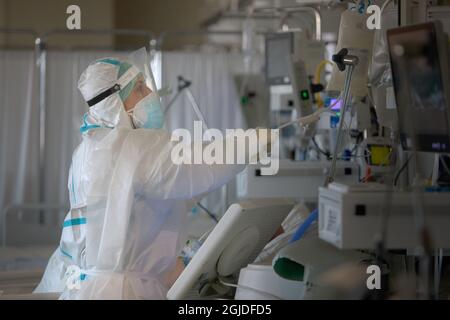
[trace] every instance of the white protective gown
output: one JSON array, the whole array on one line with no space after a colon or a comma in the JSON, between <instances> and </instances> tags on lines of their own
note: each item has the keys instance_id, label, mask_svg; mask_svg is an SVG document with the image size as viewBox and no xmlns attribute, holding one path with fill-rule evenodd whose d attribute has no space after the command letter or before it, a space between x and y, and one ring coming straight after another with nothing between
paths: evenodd
<instances>
[{"instance_id":1,"label":"white protective gown","mask_svg":"<svg viewBox=\"0 0 450 320\"><path fill-rule=\"evenodd\" d=\"M43 279L35 292L63 291L61 298L82 299L164 299L171 284L167 280L167 272L173 268L181 247L185 240L183 230L187 213L186 201L216 188L231 180L244 167L240 165L174 165L170 157L173 144L167 131L163 130L133 129L125 127L119 127L114 129L100 128L92 130L83 137L83 141L75 151L69 177L71 209L65 220L60 246L52 256ZM79 289L68 290L66 269L73 264L81 269Z\"/></svg>"},{"instance_id":2,"label":"white protective gown","mask_svg":"<svg viewBox=\"0 0 450 320\"><path fill-rule=\"evenodd\" d=\"M59 248L52 254L42 280L34 292L61 292L61 299L164 299L171 285L167 274L172 270L185 239L184 231L188 209L186 205L189 200L225 184L243 169L244 165L217 165L189 164L175 165L171 159L171 151L175 143L171 142L169 133L163 129L133 129L120 97L116 92L91 107L83 120L83 140L74 152L68 181L71 209L65 219ZM119 61L112 58L105 58L92 63L81 76L78 86L86 102L124 78L118 78Z\"/></svg>"}]
</instances>

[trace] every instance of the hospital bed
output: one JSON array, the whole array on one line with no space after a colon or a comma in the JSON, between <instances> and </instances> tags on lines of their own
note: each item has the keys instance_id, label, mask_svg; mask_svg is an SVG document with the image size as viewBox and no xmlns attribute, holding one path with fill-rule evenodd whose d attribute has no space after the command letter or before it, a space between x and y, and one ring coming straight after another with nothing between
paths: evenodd
<instances>
[{"instance_id":1,"label":"hospital bed","mask_svg":"<svg viewBox=\"0 0 450 320\"><path fill-rule=\"evenodd\" d=\"M218 279L232 277L239 273L240 269L255 260L261 251L278 229L295 204L292 199L263 198L243 200L230 206L225 214L206 239L167 294L168 299L205 299L219 298L225 295L227 290L218 284Z\"/></svg>"}]
</instances>

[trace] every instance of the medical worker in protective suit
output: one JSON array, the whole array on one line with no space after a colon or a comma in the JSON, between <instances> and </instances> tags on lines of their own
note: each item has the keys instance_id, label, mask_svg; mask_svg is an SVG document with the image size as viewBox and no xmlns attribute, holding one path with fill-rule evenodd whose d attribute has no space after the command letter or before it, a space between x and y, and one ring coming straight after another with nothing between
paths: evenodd
<instances>
[{"instance_id":1,"label":"medical worker in protective suit","mask_svg":"<svg viewBox=\"0 0 450 320\"><path fill-rule=\"evenodd\" d=\"M80 77L78 87L89 107L80 129L83 140L74 152L68 181L71 209L64 221L60 245L50 259L42 280L34 292L61 292L60 299L165 299L168 290L178 275L178 256L185 239L183 232L187 216L186 201L224 185L243 169L243 165L174 164L171 159L172 143L168 132L163 129L164 116L152 74L145 54L140 53L123 60L111 58L97 60L90 64Z\"/></svg>"}]
</instances>

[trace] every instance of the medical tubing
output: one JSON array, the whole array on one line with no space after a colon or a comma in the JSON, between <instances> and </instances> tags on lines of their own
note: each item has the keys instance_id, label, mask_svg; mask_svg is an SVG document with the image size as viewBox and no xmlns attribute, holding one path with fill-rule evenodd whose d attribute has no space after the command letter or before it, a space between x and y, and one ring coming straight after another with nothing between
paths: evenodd
<instances>
[{"instance_id":1,"label":"medical tubing","mask_svg":"<svg viewBox=\"0 0 450 320\"><path fill-rule=\"evenodd\" d=\"M318 220L318 210L316 207L310 214L300 226L294 234L289 242L289 244L290 244L301 239L314 221Z\"/></svg>"},{"instance_id":2,"label":"medical tubing","mask_svg":"<svg viewBox=\"0 0 450 320\"><path fill-rule=\"evenodd\" d=\"M338 133L337 139L334 150L332 159L330 160L332 161L330 169L325 185L326 186L333 181L336 173L337 157L343 136L343 126L345 118L347 107L349 97L351 80L354 68L352 64L348 65L348 69L345 81L344 92L344 97L342 106L342 110L340 118Z\"/></svg>"},{"instance_id":3,"label":"medical tubing","mask_svg":"<svg viewBox=\"0 0 450 320\"><path fill-rule=\"evenodd\" d=\"M315 136L313 136L312 139L312 141L315 147L319 153L325 156L326 156L327 160L329 160L331 156L329 152L326 151L321 148L320 147L315 139Z\"/></svg>"},{"instance_id":4,"label":"medical tubing","mask_svg":"<svg viewBox=\"0 0 450 320\"><path fill-rule=\"evenodd\" d=\"M381 8L380 12L382 15L389 4L392 0L386 0L383 4Z\"/></svg>"},{"instance_id":5,"label":"medical tubing","mask_svg":"<svg viewBox=\"0 0 450 320\"><path fill-rule=\"evenodd\" d=\"M164 114L168 114L167 113L177 99L179 97L183 90L187 89L191 85L191 81L184 79L180 74L178 77L178 88L177 92L174 97L170 100L166 106L165 111L164 109Z\"/></svg>"},{"instance_id":6,"label":"medical tubing","mask_svg":"<svg viewBox=\"0 0 450 320\"><path fill-rule=\"evenodd\" d=\"M410 155L408 158L401 167L396 174L394 179L393 182L393 186L396 187L399 179L403 171L407 168L409 163L413 156L414 155Z\"/></svg>"},{"instance_id":7,"label":"medical tubing","mask_svg":"<svg viewBox=\"0 0 450 320\"><path fill-rule=\"evenodd\" d=\"M173 105L174 103L180 95L181 93L181 91L178 91L175 95L167 104L164 110L164 114L166 115L169 110Z\"/></svg>"},{"instance_id":8,"label":"medical tubing","mask_svg":"<svg viewBox=\"0 0 450 320\"><path fill-rule=\"evenodd\" d=\"M228 283L230 282L226 282L219 276L218 275L218 279L221 284L228 287L239 288L253 291L266 296L272 299L277 300L283 300L282 298L264 291L254 288L243 285Z\"/></svg>"},{"instance_id":9,"label":"medical tubing","mask_svg":"<svg viewBox=\"0 0 450 320\"><path fill-rule=\"evenodd\" d=\"M206 131L207 131L209 127L208 126L204 117L190 89L186 87L185 91L193 109L195 113L198 118L202 123Z\"/></svg>"},{"instance_id":10,"label":"medical tubing","mask_svg":"<svg viewBox=\"0 0 450 320\"><path fill-rule=\"evenodd\" d=\"M287 127L297 123L308 124L317 121L319 116L323 113L327 111L332 111L331 108L335 106L339 101L340 97L339 96L333 104L326 108L321 108L317 110L313 113L307 116L301 117L283 124L276 128L277 130L281 130Z\"/></svg>"}]
</instances>

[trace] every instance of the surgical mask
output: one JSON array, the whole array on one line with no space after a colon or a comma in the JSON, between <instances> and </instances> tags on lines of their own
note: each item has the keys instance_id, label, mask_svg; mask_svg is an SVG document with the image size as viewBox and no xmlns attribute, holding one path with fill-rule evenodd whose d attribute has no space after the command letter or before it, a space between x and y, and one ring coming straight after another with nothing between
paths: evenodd
<instances>
[{"instance_id":1,"label":"surgical mask","mask_svg":"<svg viewBox=\"0 0 450 320\"><path fill-rule=\"evenodd\" d=\"M131 115L132 121L136 128L159 129L163 127L164 123L164 115L161 104L159 98L155 93L151 93L138 102L133 109L127 111L127 113Z\"/></svg>"}]
</instances>

